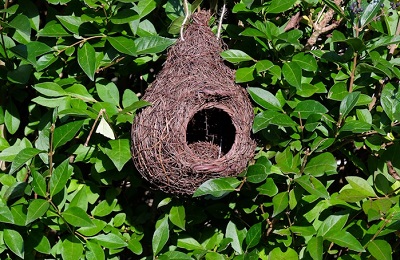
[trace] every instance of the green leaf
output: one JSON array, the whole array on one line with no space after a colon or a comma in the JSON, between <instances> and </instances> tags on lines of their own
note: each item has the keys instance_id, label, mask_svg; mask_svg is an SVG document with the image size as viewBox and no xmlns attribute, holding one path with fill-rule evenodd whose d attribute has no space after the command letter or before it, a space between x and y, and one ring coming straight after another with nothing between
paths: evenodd
<instances>
[{"instance_id":1,"label":"green leaf","mask_svg":"<svg viewBox=\"0 0 400 260\"><path fill-rule=\"evenodd\" d=\"M371 22L376 16L381 9L381 6L380 6L383 2L383 0L379 0L375 1L371 1L365 9L362 14L360 20L360 26L363 27Z\"/></svg>"},{"instance_id":2,"label":"green leaf","mask_svg":"<svg viewBox=\"0 0 400 260\"><path fill-rule=\"evenodd\" d=\"M169 251L159 256L157 259L162 260L171 260L169 259L178 260L192 260L193 258L187 254L177 251ZM212 258L215 259L220 260L217 258ZM223 259L225 259L224 257Z\"/></svg>"},{"instance_id":3,"label":"green leaf","mask_svg":"<svg viewBox=\"0 0 400 260\"><path fill-rule=\"evenodd\" d=\"M139 15L133 10L129 9L122 9L121 7L120 11L111 17L111 22L114 24L123 24L131 22L136 20L139 19Z\"/></svg>"},{"instance_id":4,"label":"green leaf","mask_svg":"<svg viewBox=\"0 0 400 260\"><path fill-rule=\"evenodd\" d=\"M266 128L271 124L284 127L293 127L297 125L297 123L290 118L287 114L285 114L275 111L270 110L266 110L256 115L253 124L253 132L255 133Z\"/></svg>"},{"instance_id":5,"label":"green leaf","mask_svg":"<svg viewBox=\"0 0 400 260\"><path fill-rule=\"evenodd\" d=\"M51 97L58 97L66 95L67 93L61 86L55 83L51 82L42 82L44 83L39 83L34 86L33 88L40 93L46 96Z\"/></svg>"},{"instance_id":6,"label":"green leaf","mask_svg":"<svg viewBox=\"0 0 400 260\"><path fill-rule=\"evenodd\" d=\"M267 178L266 182L262 185L257 188L257 191L262 195L266 195L271 197L275 196L278 192L278 188L275 183L273 179L271 178Z\"/></svg>"},{"instance_id":7,"label":"green leaf","mask_svg":"<svg viewBox=\"0 0 400 260\"><path fill-rule=\"evenodd\" d=\"M354 190L355 190L367 196L371 197L375 197L377 196L375 192L369 183L364 179L360 177L356 176L347 176L345 178Z\"/></svg>"},{"instance_id":8,"label":"green leaf","mask_svg":"<svg viewBox=\"0 0 400 260\"><path fill-rule=\"evenodd\" d=\"M31 231L26 241L27 245L27 248L32 247L37 251L44 254L50 254L51 248L50 243L47 237L40 231L38 231L34 230L36 231Z\"/></svg>"},{"instance_id":9,"label":"green leaf","mask_svg":"<svg viewBox=\"0 0 400 260\"><path fill-rule=\"evenodd\" d=\"M14 134L16 133L20 125L20 115L18 110L16 106L12 100L10 100L7 104L5 109L4 120L5 125L9 133L13 135Z\"/></svg>"},{"instance_id":10,"label":"green leaf","mask_svg":"<svg viewBox=\"0 0 400 260\"><path fill-rule=\"evenodd\" d=\"M356 238L348 232L343 230L341 231L335 232L331 232L330 231L329 236L324 237L328 240L342 247L346 247L357 252L365 252L364 248Z\"/></svg>"},{"instance_id":11,"label":"green leaf","mask_svg":"<svg viewBox=\"0 0 400 260\"><path fill-rule=\"evenodd\" d=\"M68 158L62 162L58 167L54 169L53 173L50 178L49 185L50 196L52 197L62 190L65 186L73 172L69 170L69 158Z\"/></svg>"},{"instance_id":12,"label":"green leaf","mask_svg":"<svg viewBox=\"0 0 400 260\"><path fill-rule=\"evenodd\" d=\"M304 173L312 175L316 177L320 177L321 176L325 173L329 174L336 173L337 163L335 157L330 153L326 152L318 155L314 157L307 163L305 168L304 169Z\"/></svg>"},{"instance_id":13,"label":"green leaf","mask_svg":"<svg viewBox=\"0 0 400 260\"><path fill-rule=\"evenodd\" d=\"M11 165L9 174L13 174L21 168L26 163L37 155L43 152L45 152L44 151L34 148L25 148L19 152L14 159Z\"/></svg>"},{"instance_id":14,"label":"green leaf","mask_svg":"<svg viewBox=\"0 0 400 260\"><path fill-rule=\"evenodd\" d=\"M240 63L240 62L253 60L253 58L244 52L240 50L230 49L231 50L227 50L221 53L221 57L225 60L226 60L232 63Z\"/></svg>"},{"instance_id":15,"label":"green leaf","mask_svg":"<svg viewBox=\"0 0 400 260\"><path fill-rule=\"evenodd\" d=\"M90 227L94 225L93 223L87 214L84 210L78 207L70 207L62 213L63 218L70 224L75 227Z\"/></svg>"},{"instance_id":16,"label":"green leaf","mask_svg":"<svg viewBox=\"0 0 400 260\"><path fill-rule=\"evenodd\" d=\"M39 37L62 37L71 36L71 34L66 31L62 25L53 20L48 23L46 23L45 27L38 32L37 35Z\"/></svg>"},{"instance_id":17,"label":"green leaf","mask_svg":"<svg viewBox=\"0 0 400 260\"><path fill-rule=\"evenodd\" d=\"M157 35L155 36L141 37L134 40L134 41L136 48L136 52L138 55L141 54L153 54L158 53L163 51L168 47L177 41L174 39L165 38Z\"/></svg>"},{"instance_id":18,"label":"green leaf","mask_svg":"<svg viewBox=\"0 0 400 260\"><path fill-rule=\"evenodd\" d=\"M138 100L140 101L137 101L127 107L126 107L119 113L123 113L132 112L136 110L144 107L149 106L152 104L148 102L143 100Z\"/></svg>"},{"instance_id":19,"label":"green leaf","mask_svg":"<svg viewBox=\"0 0 400 260\"><path fill-rule=\"evenodd\" d=\"M27 216L26 220L25 225L27 225L39 218L43 216L47 211L50 205L48 201L41 199L36 199L32 201L31 201L28 207L27 212Z\"/></svg>"},{"instance_id":20,"label":"green leaf","mask_svg":"<svg viewBox=\"0 0 400 260\"><path fill-rule=\"evenodd\" d=\"M349 202L358 202L368 197L368 196L355 190L350 188L345 188L347 189L342 189L339 194L338 198L344 201Z\"/></svg>"},{"instance_id":21,"label":"green leaf","mask_svg":"<svg viewBox=\"0 0 400 260\"><path fill-rule=\"evenodd\" d=\"M117 203L117 200L114 199L112 202L105 200L102 201L93 209L91 214L94 216L104 217L105 216L109 215L114 209Z\"/></svg>"},{"instance_id":22,"label":"green leaf","mask_svg":"<svg viewBox=\"0 0 400 260\"><path fill-rule=\"evenodd\" d=\"M20 234L20 233L14 230L10 229L4 229L3 234L3 238L6 245L14 254L23 259L24 259L24 252L25 254L24 246L24 242L23 238Z\"/></svg>"},{"instance_id":23,"label":"green leaf","mask_svg":"<svg viewBox=\"0 0 400 260\"><path fill-rule=\"evenodd\" d=\"M254 80L254 68L252 67L247 67L243 68L240 68L236 71L235 78L236 83L241 83L248 82Z\"/></svg>"},{"instance_id":24,"label":"green leaf","mask_svg":"<svg viewBox=\"0 0 400 260\"><path fill-rule=\"evenodd\" d=\"M314 176L304 175L294 180L296 182L308 192L312 194L321 198L329 198L329 194L324 185L317 179Z\"/></svg>"},{"instance_id":25,"label":"green leaf","mask_svg":"<svg viewBox=\"0 0 400 260\"><path fill-rule=\"evenodd\" d=\"M16 31L13 37L19 42L24 43L29 43L31 35L31 27L29 19L26 15L20 14L18 14L9 24L9 26L16 29Z\"/></svg>"},{"instance_id":26,"label":"green leaf","mask_svg":"<svg viewBox=\"0 0 400 260\"><path fill-rule=\"evenodd\" d=\"M307 244L307 250L312 258L312 259L317 260L322 260L323 258L323 238L320 236L315 236L317 237L312 237Z\"/></svg>"},{"instance_id":27,"label":"green leaf","mask_svg":"<svg viewBox=\"0 0 400 260\"><path fill-rule=\"evenodd\" d=\"M169 229L168 218L167 216L163 218L165 219L160 220L160 224L159 225L156 229L153 235L152 244L152 251L154 256L155 256L160 252L167 242L169 238Z\"/></svg>"},{"instance_id":28,"label":"green leaf","mask_svg":"<svg viewBox=\"0 0 400 260\"><path fill-rule=\"evenodd\" d=\"M14 219L11 211L8 206L1 203L0 204L0 222L3 223L7 223L12 224L14 223Z\"/></svg>"},{"instance_id":29,"label":"green leaf","mask_svg":"<svg viewBox=\"0 0 400 260\"><path fill-rule=\"evenodd\" d=\"M86 243L86 247L90 250L86 251L85 250L85 255L86 259L91 260L101 260L106 259L105 256L105 254L103 248L99 245L98 244L91 241L87 241Z\"/></svg>"},{"instance_id":30,"label":"green leaf","mask_svg":"<svg viewBox=\"0 0 400 260\"><path fill-rule=\"evenodd\" d=\"M140 16L140 18L142 18L149 14L156 8L157 4L158 3L154 0L140 0L138 4L136 10Z\"/></svg>"},{"instance_id":31,"label":"green leaf","mask_svg":"<svg viewBox=\"0 0 400 260\"><path fill-rule=\"evenodd\" d=\"M384 260L391 260L392 258L392 250L391 246L387 241L383 240L378 240L376 239L369 242L368 245L367 249L375 259Z\"/></svg>"},{"instance_id":32,"label":"green leaf","mask_svg":"<svg viewBox=\"0 0 400 260\"><path fill-rule=\"evenodd\" d=\"M246 179L247 181L251 183L259 183L265 180L270 172L271 166L271 164L267 165L259 164L253 164L255 165L251 165L247 168Z\"/></svg>"},{"instance_id":33,"label":"green leaf","mask_svg":"<svg viewBox=\"0 0 400 260\"><path fill-rule=\"evenodd\" d=\"M93 81L94 81L94 77L96 69L96 56L94 48L90 44L89 42L85 42L82 47L78 48L77 55L78 63L79 65L88 77Z\"/></svg>"},{"instance_id":34,"label":"green leaf","mask_svg":"<svg viewBox=\"0 0 400 260\"><path fill-rule=\"evenodd\" d=\"M178 238L177 245L179 247L188 250L204 250L204 248L198 241L191 237L185 236Z\"/></svg>"},{"instance_id":35,"label":"green leaf","mask_svg":"<svg viewBox=\"0 0 400 260\"><path fill-rule=\"evenodd\" d=\"M231 221L229 221L228 225L227 225L225 237L227 238L231 238L233 240L230 242L232 247L238 254L242 254L243 253L242 244L245 238L246 234L246 229L240 230L238 230L235 224Z\"/></svg>"},{"instance_id":36,"label":"green leaf","mask_svg":"<svg viewBox=\"0 0 400 260\"><path fill-rule=\"evenodd\" d=\"M61 251L61 253L62 259L67 260L77 260L81 259L83 252L84 249L82 244L79 239L72 235L70 235L62 242Z\"/></svg>"},{"instance_id":37,"label":"green leaf","mask_svg":"<svg viewBox=\"0 0 400 260\"><path fill-rule=\"evenodd\" d=\"M106 248L113 249L115 249L125 247L127 246L127 244L121 237L117 235L112 233L107 233L109 234L102 234L95 236L90 239L94 239L92 240L97 241L98 244Z\"/></svg>"},{"instance_id":38,"label":"green leaf","mask_svg":"<svg viewBox=\"0 0 400 260\"><path fill-rule=\"evenodd\" d=\"M86 102L96 102L96 101L91 94L89 94L85 86L84 86L80 84L73 84L72 86L65 89L66 94L72 97L74 97L82 100Z\"/></svg>"},{"instance_id":39,"label":"green leaf","mask_svg":"<svg viewBox=\"0 0 400 260\"><path fill-rule=\"evenodd\" d=\"M107 39L112 46L118 51L124 54L126 54L132 56L136 56L136 49L135 42L133 39L123 36L118 36L116 37L107 37Z\"/></svg>"},{"instance_id":40,"label":"green leaf","mask_svg":"<svg viewBox=\"0 0 400 260\"><path fill-rule=\"evenodd\" d=\"M298 103L293 113L294 116L299 117L303 119L307 119L310 115L315 114L324 114L328 112L328 109L323 105L319 102L314 100L306 100Z\"/></svg>"},{"instance_id":41,"label":"green leaf","mask_svg":"<svg viewBox=\"0 0 400 260\"><path fill-rule=\"evenodd\" d=\"M107 223L101 220L97 219L92 219L91 221L93 222L94 226L88 227L81 227L76 231L85 236L93 236L97 234L104 229L107 224Z\"/></svg>"},{"instance_id":42,"label":"green leaf","mask_svg":"<svg viewBox=\"0 0 400 260\"><path fill-rule=\"evenodd\" d=\"M83 23L81 17L73 16L64 16L56 15L56 17L66 29L73 33L77 35L79 35L79 28L82 24Z\"/></svg>"},{"instance_id":43,"label":"green leaf","mask_svg":"<svg viewBox=\"0 0 400 260\"><path fill-rule=\"evenodd\" d=\"M176 226L182 229L183 230L185 230L186 219L185 208L182 206L172 206L170 210L169 217L170 221Z\"/></svg>"},{"instance_id":44,"label":"green leaf","mask_svg":"<svg viewBox=\"0 0 400 260\"><path fill-rule=\"evenodd\" d=\"M252 87L247 88L247 89L252 99L258 104L264 108L277 111L282 111L282 106L278 99L271 93L268 91L260 88Z\"/></svg>"},{"instance_id":45,"label":"green leaf","mask_svg":"<svg viewBox=\"0 0 400 260\"><path fill-rule=\"evenodd\" d=\"M32 182L32 186L35 193L36 193L40 196L45 197L47 192L47 186L45 178L39 173L36 171L32 171L33 180Z\"/></svg>"},{"instance_id":46,"label":"green leaf","mask_svg":"<svg viewBox=\"0 0 400 260\"><path fill-rule=\"evenodd\" d=\"M96 82L96 89L99 96L102 101L111 103L112 104L118 107L119 106L120 98L118 89L114 82L110 82L104 79L101 79Z\"/></svg>"},{"instance_id":47,"label":"green leaf","mask_svg":"<svg viewBox=\"0 0 400 260\"><path fill-rule=\"evenodd\" d=\"M296 88L301 88L302 69L301 68L296 62L286 62L288 63L284 63L282 67L282 72L285 80L292 86ZM281 2L286 2L284 1L278 1Z\"/></svg>"},{"instance_id":48,"label":"green leaf","mask_svg":"<svg viewBox=\"0 0 400 260\"><path fill-rule=\"evenodd\" d=\"M277 13L281 13L288 10L293 7L296 2L296 0L288 0L284 1L278 0L272 0L266 11L268 13L274 14Z\"/></svg>"},{"instance_id":49,"label":"green leaf","mask_svg":"<svg viewBox=\"0 0 400 260\"><path fill-rule=\"evenodd\" d=\"M324 237L330 234L335 233L336 233L342 230L345 225L347 221L349 216L348 214L343 214L345 215L331 215L326 218L318 229L318 231L317 236L321 236Z\"/></svg>"},{"instance_id":50,"label":"green leaf","mask_svg":"<svg viewBox=\"0 0 400 260\"><path fill-rule=\"evenodd\" d=\"M260 241L262 233L262 222L255 224L249 228L248 233L247 231L245 242L246 240L247 247L246 251L247 250L257 245Z\"/></svg>"},{"instance_id":51,"label":"green leaf","mask_svg":"<svg viewBox=\"0 0 400 260\"><path fill-rule=\"evenodd\" d=\"M131 160L131 157L130 144L128 139L120 139L116 140L111 140L108 142L111 147L111 149L107 148L105 148L105 153L111 160L119 172L120 171L121 171L123 167L127 162Z\"/></svg>"},{"instance_id":52,"label":"green leaf","mask_svg":"<svg viewBox=\"0 0 400 260\"><path fill-rule=\"evenodd\" d=\"M129 240L127 248L133 252L134 253L138 255L141 255L143 251L143 247L141 243L133 237Z\"/></svg>"},{"instance_id":53,"label":"green leaf","mask_svg":"<svg viewBox=\"0 0 400 260\"><path fill-rule=\"evenodd\" d=\"M236 178L232 178L226 177L228 178L213 179L205 182L194 192L193 197L197 197L207 195L211 195L215 197L220 197L235 190L239 185L241 183Z\"/></svg>"},{"instance_id":54,"label":"green leaf","mask_svg":"<svg viewBox=\"0 0 400 260\"><path fill-rule=\"evenodd\" d=\"M387 83L389 84L386 84L382 91L381 98L381 103L382 107L387 115L391 120L391 121L400 120L400 93L399 89L394 87L391 83Z\"/></svg>"},{"instance_id":55,"label":"green leaf","mask_svg":"<svg viewBox=\"0 0 400 260\"><path fill-rule=\"evenodd\" d=\"M53 138L53 145L54 149L55 149L65 144L74 138L83 125L84 124L84 120L79 120L81 121L75 121L67 123L61 126L55 128Z\"/></svg>"},{"instance_id":56,"label":"green leaf","mask_svg":"<svg viewBox=\"0 0 400 260\"><path fill-rule=\"evenodd\" d=\"M316 231L314 227L312 226L292 226L291 225L290 230L297 235L302 236L311 236L316 234Z\"/></svg>"},{"instance_id":57,"label":"green leaf","mask_svg":"<svg viewBox=\"0 0 400 260\"><path fill-rule=\"evenodd\" d=\"M289 200L288 193L287 191L279 193L278 194L274 196L272 200L273 204L273 213L272 217L274 217L286 209L288 205Z\"/></svg>"},{"instance_id":58,"label":"green leaf","mask_svg":"<svg viewBox=\"0 0 400 260\"><path fill-rule=\"evenodd\" d=\"M360 96L360 92L353 92L348 94L347 94L341 102L340 106L339 111L341 117L344 118L349 114L356 105Z\"/></svg>"},{"instance_id":59,"label":"green leaf","mask_svg":"<svg viewBox=\"0 0 400 260\"><path fill-rule=\"evenodd\" d=\"M340 132L344 132L361 133L366 132L370 130L371 128L371 124L362 121L356 120L351 120L353 121L348 121L340 128Z\"/></svg>"},{"instance_id":60,"label":"green leaf","mask_svg":"<svg viewBox=\"0 0 400 260\"><path fill-rule=\"evenodd\" d=\"M280 247L275 247L268 255L268 259L281 260L298 260L299 258L299 257L296 251L289 247L287 248L286 252L283 252Z\"/></svg>"},{"instance_id":61,"label":"green leaf","mask_svg":"<svg viewBox=\"0 0 400 260\"><path fill-rule=\"evenodd\" d=\"M314 72L317 71L318 67L316 59L315 60L314 56L301 52L292 57L292 62L296 62L303 70Z\"/></svg>"}]
</instances>

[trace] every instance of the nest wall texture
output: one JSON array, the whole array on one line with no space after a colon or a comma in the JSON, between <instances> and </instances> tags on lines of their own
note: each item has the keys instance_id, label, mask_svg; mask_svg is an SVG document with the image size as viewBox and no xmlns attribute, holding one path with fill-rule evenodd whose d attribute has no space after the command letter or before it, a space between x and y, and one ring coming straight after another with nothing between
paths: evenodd
<instances>
[{"instance_id":1,"label":"nest wall texture","mask_svg":"<svg viewBox=\"0 0 400 260\"><path fill-rule=\"evenodd\" d=\"M245 90L234 82L235 72L225 65L220 56L222 49L222 41L218 40L209 28L208 23L210 16L208 12L202 11L192 15L192 22L187 28L183 36L184 40L179 39L176 44L169 49L167 59L156 79L147 90L143 99L153 104L144 109L136 116L132 129L132 156L136 167L143 177L157 188L169 193L182 194L191 194L204 182L213 178L231 176L235 176L246 168L248 161L254 156L255 142L250 138L251 127L253 120L253 108ZM214 112L218 112L218 116L214 120L214 124L223 124L216 127L220 132L189 141L188 125L192 124L192 130L198 126L204 129L204 133L208 132L207 122L193 122L199 113L204 113L197 120L207 120L212 117ZM222 150L223 142L227 141L223 137L230 134L234 136L232 143L226 145L228 149L225 154ZM225 114L233 126L229 128L226 121L218 122L221 114ZM231 133L224 132L227 128Z\"/></svg>"}]
</instances>

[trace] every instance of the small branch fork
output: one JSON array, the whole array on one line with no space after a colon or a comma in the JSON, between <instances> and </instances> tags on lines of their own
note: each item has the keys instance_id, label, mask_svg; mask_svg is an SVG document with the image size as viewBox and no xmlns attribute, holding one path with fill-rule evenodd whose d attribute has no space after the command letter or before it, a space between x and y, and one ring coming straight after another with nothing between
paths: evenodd
<instances>
[{"instance_id":1,"label":"small branch fork","mask_svg":"<svg viewBox=\"0 0 400 260\"><path fill-rule=\"evenodd\" d=\"M315 44L319 36L322 34L332 30L338 27L342 19L335 21L329 25L328 24L332 19L335 13L334 9L330 9L323 15L324 17L319 23L319 19L316 20L313 24L313 28L314 30L312 34L308 40L305 46L305 50L310 50ZM341 6L342 0L334 0L334 2L337 6ZM320 13L318 17L322 16L323 9Z\"/></svg>"}]
</instances>

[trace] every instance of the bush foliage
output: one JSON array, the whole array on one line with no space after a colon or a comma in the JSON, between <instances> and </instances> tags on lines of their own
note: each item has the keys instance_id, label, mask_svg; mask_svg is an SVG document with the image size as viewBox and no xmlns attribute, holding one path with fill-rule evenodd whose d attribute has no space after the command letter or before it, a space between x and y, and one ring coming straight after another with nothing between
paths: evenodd
<instances>
[{"instance_id":1,"label":"bush foliage","mask_svg":"<svg viewBox=\"0 0 400 260\"><path fill-rule=\"evenodd\" d=\"M236 82L243 83L254 102L255 117L253 131L258 141L256 156L246 171L238 176L207 181L190 197L177 198L151 189L134 169L130 151L130 127L137 110L149 104L140 100L140 95L153 80L165 60L165 50L176 41L184 16L183 3L177 0L2 0L1 18L0 111L1 136L0 141L0 258L127 259L147 258L178 259L399 259L400 209L399 203L400 179L400 123L399 58L397 46L400 41L399 4L385 0L270 0L244 0L227 3L227 13L222 21L222 38L229 48L220 55L228 65L236 69ZM189 4L189 9L205 8L215 11L210 25L216 33L223 1L196 1Z\"/></svg>"}]
</instances>

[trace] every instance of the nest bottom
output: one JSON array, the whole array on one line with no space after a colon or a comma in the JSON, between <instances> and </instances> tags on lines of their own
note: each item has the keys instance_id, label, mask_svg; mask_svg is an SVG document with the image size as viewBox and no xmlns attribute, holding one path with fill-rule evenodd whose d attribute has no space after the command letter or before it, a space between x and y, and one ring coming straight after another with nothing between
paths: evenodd
<instances>
[{"instance_id":1,"label":"nest bottom","mask_svg":"<svg viewBox=\"0 0 400 260\"><path fill-rule=\"evenodd\" d=\"M213 143L204 141L197 141L199 142L192 143L188 145L194 154L200 158L206 159L210 159L214 160L219 158L224 155L221 152L221 148L217 145Z\"/></svg>"}]
</instances>

